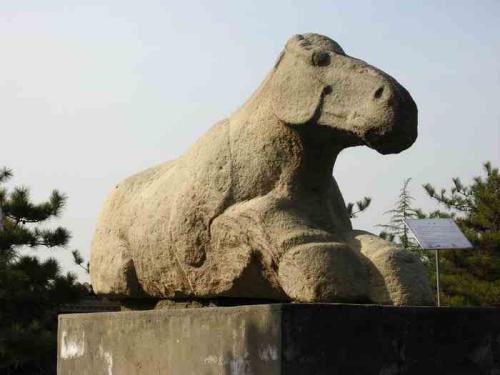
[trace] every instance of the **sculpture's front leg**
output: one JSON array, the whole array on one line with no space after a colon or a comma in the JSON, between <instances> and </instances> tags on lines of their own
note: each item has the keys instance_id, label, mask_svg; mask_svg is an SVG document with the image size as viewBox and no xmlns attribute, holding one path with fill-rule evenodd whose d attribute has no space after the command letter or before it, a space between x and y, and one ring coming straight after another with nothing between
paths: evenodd
<instances>
[{"instance_id":1,"label":"sculpture's front leg","mask_svg":"<svg viewBox=\"0 0 500 375\"><path fill-rule=\"evenodd\" d=\"M286 252L280 261L279 272L279 279L282 287L293 300L304 302L349 302L364 303L369 302L367 278L367 270L351 248L343 243L331 241L332 242L309 242L295 247Z\"/></svg>"},{"instance_id":2,"label":"sculpture's front leg","mask_svg":"<svg viewBox=\"0 0 500 375\"><path fill-rule=\"evenodd\" d=\"M237 257L245 267L255 268L241 271L242 275L255 275L255 280L238 281L234 284L240 294L256 296L261 293L260 299L281 294L293 300L307 302L368 302L367 266L351 248L334 234L318 228L289 200L277 198L270 194L233 206L211 224L212 250L219 252L225 258L244 249L249 249ZM222 274L229 274L235 264L233 260L220 266L228 268ZM248 252L253 252L255 261L250 261ZM266 283L262 283L262 278L267 279ZM256 271L261 269L260 276Z\"/></svg>"},{"instance_id":3,"label":"sculpture's front leg","mask_svg":"<svg viewBox=\"0 0 500 375\"><path fill-rule=\"evenodd\" d=\"M434 305L432 292L427 279L425 268L417 256L408 250L397 247L392 243L368 232L360 231L352 231L348 237L348 244L362 257L366 258L369 269L369 295L372 302L383 304L406 305Z\"/></svg>"}]
</instances>

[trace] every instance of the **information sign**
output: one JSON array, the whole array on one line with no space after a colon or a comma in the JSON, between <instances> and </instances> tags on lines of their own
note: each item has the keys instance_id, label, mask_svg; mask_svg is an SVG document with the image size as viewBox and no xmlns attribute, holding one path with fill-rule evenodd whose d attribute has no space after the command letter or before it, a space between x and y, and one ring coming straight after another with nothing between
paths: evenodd
<instances>
[{"instance_id":1,"label":"information sign","mask_svg":"<svg viewBox=\"0 0 500 375\"><path fill-rule=\"evenodd\" d=\"M443 218L439 219L404 219L405 223L414 235L422 249L431 250L460 249L468 249L473 248L471 244L463 234L452 219Z\"/></svg>"},{"instance_id":2,"label":"information sign","mask_svg":"<svg viewBox=\"0 0 500 375\"><path fill-rule=\"evenodd\" d=\"M413 234L418 242L422 249L429 250L435 250L436 260L436 278L437 300L437 305L440 306L440 284L439 261L439 250L464 249L471 249L472 245L463 234L453 220L448 218L441 218L437 219L404 219L404 222Z\"/></svg>"}]
</instances>

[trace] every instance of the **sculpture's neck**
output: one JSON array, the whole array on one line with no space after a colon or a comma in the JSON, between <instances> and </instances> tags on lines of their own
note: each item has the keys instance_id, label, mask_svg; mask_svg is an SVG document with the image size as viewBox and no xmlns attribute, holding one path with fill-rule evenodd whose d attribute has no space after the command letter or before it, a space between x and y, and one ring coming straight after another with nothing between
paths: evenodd
<instances>
[{"instance_id":1,"label":"sculpture's neck","mask_svg":"<svg viewBox=\"0 0 500 375\"><path fill-rule=\"evenodd\" d=\"M321 186L325 186L329 185L331 178L335 162L338 155L343 148L336 140L334 130L327 127L315 124L303 124L292 127L299 136L303 149L302 163L298 171L301 178L315 185Z\"/></svg>"},{"instance_id":2,"label":"sculpture's neck","mask_svg":"<svg viewBox=\"0 0 500 375\"><path fill-rule=\"evenodd\" d=\"M244 105L231 115L230 120L233 126L247 128L245 132L247 136L251 134L255 142L261 137L262 132L266 132L267 141L271 141L272 137L281 138L286 137L293 147L282 152L300 153L301 155L295 155L301 160L297 163L290 163L295 165L295 174L300 181L310 181L312 184L326 186L330 183L335 160L345 144L340 133L331 127L319 125L313 121L309 123L294 125L284 124L275 114L273 106L272 87L272 71ZM295 157L289 154L290 161ZM277 143L272 147L280 147ZM268 128L263 130L263 126Z\"/></svg>"},{"instance_id":3,"label":"sculpture's neck","mask_svg":"<svg viewBox=\"0 0 500 375\"><path fill-rule=\"evenodd\" d=\"M233 122L238 123L245 123L259 121L265 121L274 116L274 112L272 108L271 95L270 90L271 92L270 84L273 72L270 72L265 79L248 100L230 116Z\"/></svg>"},{"instance_id":4,"label":"sculpture's neck","mask_svg":"<svg viewBox=\"0 0 500 375\"><path fill-rule=\"evenodd\" d=\"M296 127L296 132L299 136L302 147L299 167L293 170L288 181L288 191L291 198L304 203L309 207L310 219L320 228L334 232L345 231L352 229L342 196L332 175L336 159L343 147L336 142L334 129L314 124L304 124Z\"/></svg>"}]
</instances>

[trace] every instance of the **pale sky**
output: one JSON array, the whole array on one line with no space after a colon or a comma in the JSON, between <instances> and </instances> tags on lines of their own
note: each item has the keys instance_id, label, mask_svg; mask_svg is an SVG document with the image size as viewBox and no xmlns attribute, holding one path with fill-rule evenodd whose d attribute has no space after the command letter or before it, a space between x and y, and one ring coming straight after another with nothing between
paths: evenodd
<instances>
[{"instance_id":1,"label":"pale sky","mask_svg":"<svg viewBox=\"0 0 500 375\"><path fill-rule=\"evenodd\" d=\"M466 182L480 173L482 162L489 160L500 166L500 5L499 1L215 1L43 1L0 1L0 165L13 169L15 175L11 185L28 185L36 202L45 199L54 187L66 193L70 199L61 219L50 224L66 226L74 236L67 250L37 251L43 256L57 256L65 270L77 272L82 281L87 277L71 264L70 249L77 248L87 258L97 213L108 191L120 180L140 170L178 156L215 122L227 116L243 103L264 78L288 38L295 33L317 32L336 39L348 54L362 59L392 75L411 92L419 108L419 138L412 148L399 155L383 156L365 147L345 150L339 157L334 173L347 202L369 196L373 198L372 207L352 223L358 228L379 232L374 226L389 220L383 213L392 207L404 178L412 177L411 190L419 207L434 209L434 205L427 197L420 186L428 181L439 187L448 186L452 177L459 176Z\"/></svg>"}]
</instances>

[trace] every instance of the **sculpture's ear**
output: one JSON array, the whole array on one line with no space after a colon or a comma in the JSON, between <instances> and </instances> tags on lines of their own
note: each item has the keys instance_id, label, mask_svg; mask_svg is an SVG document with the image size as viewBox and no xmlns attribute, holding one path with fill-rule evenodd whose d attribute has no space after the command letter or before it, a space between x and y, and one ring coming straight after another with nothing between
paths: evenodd
<instances>
[{"instance_id":1,"label":"sculpture's ear","mask_svg":"<svg viewBox=\"0 0 500 375\"><path fill-rule=\"evenodd\" d=\"M305 40L300 36L296 36L290 40L275 66L272 81L272 103L274 112L279 119L287 123L294 124L300 124L305 123L312 119L320 103L324 84L316 78L315 69L317 68L311 64L312 51L303 45Z\"/></svg>"}]
</instances>

